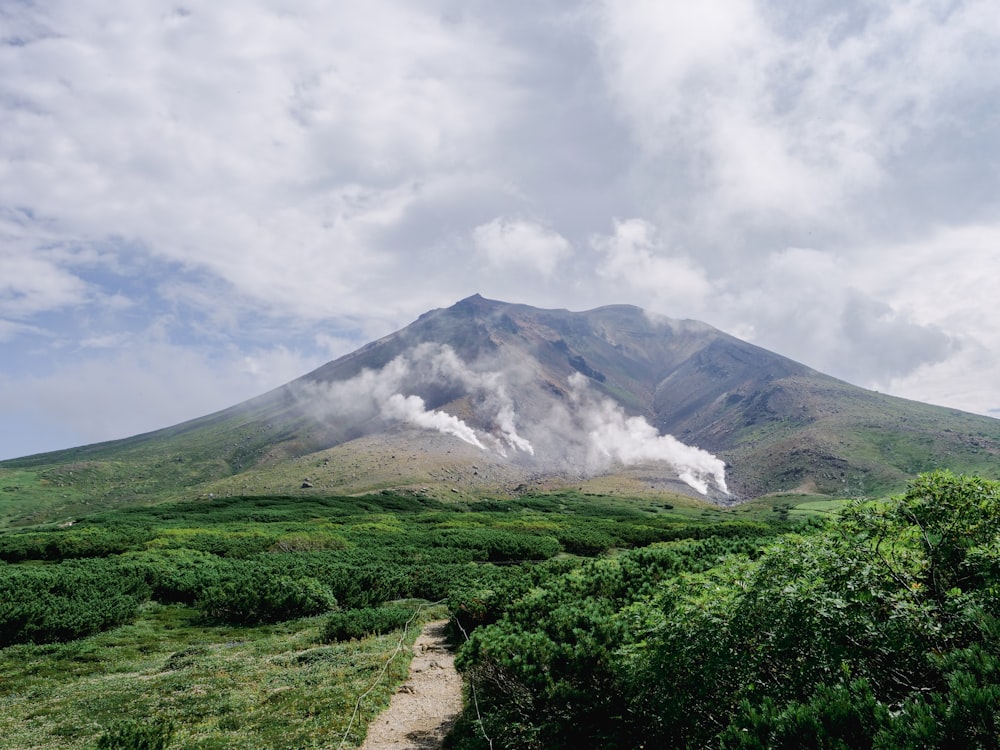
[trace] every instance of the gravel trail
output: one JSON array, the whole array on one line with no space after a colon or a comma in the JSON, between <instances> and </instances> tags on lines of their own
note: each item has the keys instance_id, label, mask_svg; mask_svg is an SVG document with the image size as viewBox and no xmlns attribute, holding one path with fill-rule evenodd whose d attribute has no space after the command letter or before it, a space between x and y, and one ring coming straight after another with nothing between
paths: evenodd
<instances>
[{"instance_id":1,"label":"gravel trail","mask_svg":"<svg viewBox=\"0 0 1000 750\"><path fill-rule=\"evenodd\" d=\"M392 698L389 708L370 723L366 739L359 750L437 750L462 708L462 681L454 666L454 658L445 636L447 619L428 623L416 641L408 679Z\"/></svg>"}]
</instances>

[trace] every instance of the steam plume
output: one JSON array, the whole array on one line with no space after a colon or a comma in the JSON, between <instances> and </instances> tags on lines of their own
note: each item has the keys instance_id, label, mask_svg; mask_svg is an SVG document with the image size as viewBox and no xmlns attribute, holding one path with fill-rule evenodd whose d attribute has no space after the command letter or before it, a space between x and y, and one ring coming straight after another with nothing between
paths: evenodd
<instances>
[{"instance_id":1,"label":"steam plume","mask_svg":"<svg viewBox=\"0 0 1000 750\"><path fill-rule=\"evenodd\" d=\"M724 462L706 451L685 444L670 435L662 435L641 416L628 417L618 403L593 393L585 376L576 372L569 380L568 398L559 398L542 385L529 364L523 373L508 362L499 370L486 369L481 360L475 369L462 361L451 347L427 342L391 361L378 371L364 370L350 380L303 385L302 396L313 415L354 424L376 421L402 422L458 438L483 450L491 450L510 460L524 461L543 470L561 470L593 475L609 470L614 464L629 466L656 461L670 466L680 479L701 494L708 494L711 485L727 494ZM440 404L462 399L469 422L439 409L427 409L428 397ZM531 421L525 424L509 394L509 386L530 404Z\"/></svg>"},{"instance_id":2,"label":"steam plume","mask_svg":"<svg viewBox=\"0 0 1000 750\"><path fill-rule=\"evenodd\" d=\"M397 419L428 429L436 430L444 434L452 435L483 450L487 449L478 439L474 430L459 418L442 411L428 411L422 398L416 395L404 396L396 392L383 405L382 412L384 416Z\"/></svg>"},{"instance_id":3,"label":"steam plume","mask_svg":"<svg viewBox=\"0 0 1000 750\"><path fill-rule=\"evenodd\" d=\"M607 398L595 397L587 386L587 378L578 372L570 377L571 410L555 407L550 419L554 430L561 432L576 443L567 449L576 452L575 461L582 461L588 473L592 474L607 470L615 463L628 466L649 462L662 462L672 467L680 479L701 494L708 494L710 481L719 490L728 495L724 462L705 450L685 444L670 435L662 435L641 416L627 417L621 406Z\"/></svg>"},{"instance_id":4,"label":"steam plume","mask_svg":"<svg viewBox=\"0 0 1000 750\"><path fill-rule=\"evenodd\" d=\"M533 454L532 443L518 433L515 406L507 393L504 374L497 372L473 370L464 363L450 347L432 343L424 343L391 361L378 371L366 369L347 381L303 384L299 395L307 409L320 419L337 419L362 422L378 418L403 422L453 436L486 451L486 440L505 456L507 449ZM479 426L488 428L483 436L461 419L444 411L427 409L425 398L414 391L435 391L442 400L470 396Z\"/></svg>"}]
</instances>

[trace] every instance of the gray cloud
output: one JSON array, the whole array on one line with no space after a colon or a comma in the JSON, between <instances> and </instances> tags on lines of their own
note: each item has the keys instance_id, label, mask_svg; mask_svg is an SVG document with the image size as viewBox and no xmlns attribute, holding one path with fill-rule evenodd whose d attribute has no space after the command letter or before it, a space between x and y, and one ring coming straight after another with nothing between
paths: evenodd
<instances>
[{"instance_id":1,"label":"gray cloud","mask_svg":"<svg viewBox=\"0 0 1000 750\"><path fill-rule=\"evenodd\" d=\"M259 394L275 383L286 382L316 363L305 361L294 352L282 348L210 351L135 337L115 342L81 342L81 351L60 361L66 364L44 375L11 373L0 374L0 407L6 426L0 439L0 456L11 457L58 447L46 441L56 434L67 445L82 444L147 432L186 419L199 417L239 399Z\"/></svg>"},{"instance_id":2,"label":"gray cloud","mask_svg":"<svg viewBox=\"0 0 1000 750\"><path fill-rule=\"evenodd\" d=\"M355 6L220 0L204 7L56 0L43 4L5 4L0 61L0 341L11 397L29 401L60 381L55 370L102 366L84 355L100 344L119 355L89 381L95 411L110 393L115 368L151 383L161 361L112 346L156 330L157 341L198 358L213 347L257 357L262 372L282 373L286 359L312 365L476 291L499 299L578 309L627 300L676 317L696 317L853 382L985 413L1000 402L990 371L1000 346L1000 310L981 279L996 280L1000 18L987 0L950 3L719 0L693 5L620 1L474 3L386 0ZM225 400L249 392L225 387L232 368L190 367L190 389ZM189 413L179 408L154 415L168 423Z\"/></svg>"}]
</instances>

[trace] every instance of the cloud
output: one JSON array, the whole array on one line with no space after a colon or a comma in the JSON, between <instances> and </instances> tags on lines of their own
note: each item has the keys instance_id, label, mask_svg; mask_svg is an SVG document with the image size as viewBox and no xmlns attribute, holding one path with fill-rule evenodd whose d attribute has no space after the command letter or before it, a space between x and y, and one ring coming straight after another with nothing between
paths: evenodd
<instances>
[{"instance_id":1,"label":"cloud","mask_svg":"<svg viewBox=\"0 0 1000 750\"><path fill-rule=\"evenodd\" d=\"M995 251L1000 241L1000 221L954 226L941 226L918 237L876 247L864 246L857 249L858 262L853 277L857 284L874 296L884 298L908 310L922 322L964 331L977 337L993 337L997 331L990 292L1000 284L1000 258Z\"/></svg>"},{"instance_id":2,"label":"cloud","mask_svg":"<svg viewBox=\"0 0 1000 750\"><path fill-rule=\"evenodd\" d=\"M738 0L667 4L641 0L456 5L450 0L374 0L361 10L341 4L224 0L182 10L175 3L52 2L4 4L0 89L0 357L24 400L33 397L29 376L46 383L53 367L87 363L93 347L160 331L156 342L184 349L234 351L232 362L283 347L310 364L340 354L476 291L498 299L573 310L629 301L675 317L698 318L859 384L895 388L985 411L1000 402L987 371L962 374L963 390L948 387L948 377L999 346L1000 308L977 292L976 272L992 280L1000 151L1000 17L989 0L895 2L883 4Z\"/></svg>"},{"instance_id":3,"label":"cloud","mask_svg":"<svg viewBox=\"0 0 1000 750\"><path fill-rule=\"evenodd\" d=\"M0 409L5 415L5 428L0 439L0 459L139 434L195 418L250 398L290 380L317 363L280 347L255 350L249 356L233 350L206 351L141 337L118 341L106 340L82 344L83 355L71 354L68 365L58 366L46 375L0 373ZM54 434L60 442L52 443Z\"/></svg>"},{"instance_id":4,"label":"cloud","mask_svg":"<svg viewBox=\"0 0 1000 750\"><path fill-rule=\"evenodd\" d=\"M939 362L952 353L959 344L956 338L940 326L915 319L905 306L893 305L866 292L856 278L864 276L846 260L832 253L808 248L790 248L770 254L754 269L738 280L728 279L718 301L727 327L742 337L828 373L868 387L879 387L924 365Z\"/></svg>"},{"instance_id":5,"label":"cloud","mask_svg":"<svg viewBox=\"0 0 1000 750\"><path fill-rule=\"evenodd\" d=\"M889 379L882 385L883 389L897 396L997 417L1000 413L1000 399L988 376L1000 367L1000 360L994 348L989 348L981 342L974 340L963 340L962 345L955 354L942 361L925 364L913 370Z\"/></svg>"},{"instance_id":6,"label":"cloud","mask_svg":"<svg viewBox=\"0 0 1000 750\"><path fill-rule=\"evenodd\" d=\"M942 227L916 240L860 251L873 256L867 265L854 273L857 283L871 295L887 300L896 309L903 310L912 322L924 328L946 332L950 340L947 356L923 362L919 367L895 372L881 384L884 389L902 396L984 413L1000 400L992 385L990 376L1000 364L996 352L1000 351L1000 318L991 293L1000 283L1000 260L995 252L1000 236L1000 224L976 224L959 227Z\"/></svg>"},{"instance_id":7,"label":"cloud","mask_svg":"<svg viewBox=\"0 0 1000 750\"><path fill-rule=\"evenodd\" d=\"M10 341L20 336L44 335L43 331L37 327L15 322L13 321L0 319L0 342L5 342Z\"/></svg>"},{"instance_id":8,"label":"cloud","mask_svg":"<svg viewBox=\"0 0 1000 750\"><path fill-rule=\"evenodd\" d=\"M220 3L179 13L166 3L157 12L93 1L82 10L65 3L24 7L12 15L12 34L22 43L0 49L7 73L0 94L0 108L10 137L0 149L0 205L30 205L35 216L46 216L46 237L141 238L149 255L215 273L239 293L297 316L318 317L351 312L363 306L357 290L376 282L392 265L379 239L435 183L480 168L471 155L487 145L503 119L496 108L512 96L501 75L512 59L474 19L457 29L426 9L393 2L368 3L364 12L297 2L277 13L267 2ZM40 236L43 229L29 223L26 230Z\"/></svg>"},{"instance_id":9,"label":"cloud","mask_svg":"<svg viewBox=\"0 0 1000 750\"><path fill-rule=\"evenodd\" d=\"M41 312L79 305L85 301L87 296L87 285L78 277L45 258L2 254L0 258L0 315L22 318Z\"/></svg>"},{"instance_id":10,"label":"cloud","mask_svg":"<svg viewBox=\"0 0 1000 750\"><path fill-rule=\"evenodd\" d=\"M516 219L506 219L498 217L490 222L476 227L473 231L473 241L478 253L494 267L524 267L550 277L560 262L572 252L569 242L558 234L534 222Z\"/></svg>"},{"instance_id":11,"label":"cloud","mask_svg":"<svg viewBox=\"0 0 1000 750\"><path fill-rule=\"evenodd\" d=\"M607 87L654 168L672 167L660 179L684 181L689 189L692 221L715 227L735 221L773 225L808 224L838 231L863 217L855 213L867 196L906 186L894 184L897 158L921 147L928 135L951 131L958 122L947 114L996 92L996 80L984 81L981 70L995 67L1000 57L995 45L999 24L984 2L961 3L946 12L936 3L894 3L871 9L833 4L796 8L784 3L764 4L746 0L718 0L689 7L641 1L597 3L594 21ZM931 159L952 156L942 151Z\"/></svg>"},{"instance_id":12,"label":"cloud","mask_svg":"<svg viewBox=\"0 0 1000 750\"><path fill-rule=\"evenodd\" d=\"M624 281L631 289L644 291L656 305L674 310L688 310L702 308L713 293L713 286L703 270L689 257L672 253L665 247L654 224L642 219L632 219L615 223L615 231L613 236L598 235L592 238L592 244L604 257L598 271L607 279Z\"/></svg>"}]
</instances>

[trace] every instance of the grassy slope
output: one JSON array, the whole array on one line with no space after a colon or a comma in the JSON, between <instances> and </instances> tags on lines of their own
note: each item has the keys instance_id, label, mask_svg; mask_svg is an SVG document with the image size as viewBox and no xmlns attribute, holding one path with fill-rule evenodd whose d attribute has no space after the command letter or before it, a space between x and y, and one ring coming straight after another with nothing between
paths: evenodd
<instances>
[{"instance_id":1,"label":"grassy slope","mask_svg":"<svg viewBox=\"0 0 1000 750\"><path fill-rule=\"evenodd\" d=\"M144 720L167 718L179 728L172 748L299 748L336 746L345 732L358 696L368 689L395 646L399 633L333 645L320 643L321 616L256 627L206 625L190 607L148 602L134 623L66 644L12 646L0 651L0 748L89 748L111 722L123 716ZM688 499L675 506L649 497L607 497L567 490L518 500L441 504L434 501L388 495L365 498L250 498L106 511L72 528L32 532L51 536L76 534L85 526L137 525L150 529L154 537L140 544L146 551L186 545L187 540L207 534L236 537L250 533L278 538L329 536L335 549L346 543L387 550L403 535L425 529L499 529L511 533L555 533L562 528L669 527L693 523L699 527L735 517L733 513ZM361 721L350 732L345 747L354 747L364 735L364 726L384 705L406 673L406 656L393 661L388 678L362 705ZM745 508L739 518L775 520L770 508Z\"/></svg>"},{"instance_id":2,"label":"grassy slope","mask_svg":"<svg viewBox=\"0 0 1000 750\"><path fill-rule=\"evenodd\" d=\"M194 749L264 747L293 749L330 746L331 739L349 738L346 747L355 747L363 738L366 724L387 706L395 684L405 678L411 654L395 651L400 633L329 645L317 644L321 617L256 628L208 627L197 624L189 608L151 603L134 624L72 643L43 646L15 646L0 651L0 670L5 676L0 692L0 748L89 748L106 726L123 717L145 720L168 718L178 729L173 746ZM356 701L372 684L391 656L390 670L377 689L362 701L360 717L347 731ZM411 626L403 641L411 645L420 629Z\"/></svg>"},{"instance_id":3,"label":"grassy slope","mask_svg":"<svg viewBox=\"0 0 1000 750\"><path fill-rule=\"evenodd\" d=\"M940 468L991 478L1000 478L1000 420L865 391L826 377L818 381L796 378L780 381L755 415L731 438L735 446L720 453L737 469L734 484L750 497L778 489L811 491L834 496L874 496L901 491L909 480L918 474Z\"/></svg>"},{"instance_id":4,"label":"grassy slope","mask_svg":"<svg viewBox=\"0 0 1000 750\"><path fill-rule=\"evenodd\" d=\"M295 454L300 442L309 438L308 424L291 406L281 391L275 391L245 404L177 426L129 438L0 462L0 526L29 524L69 518L104 508L141 504L196 496L200 485L236 474L263 463L280 464L287 453Z\"/></svg>"}]
</instances>

